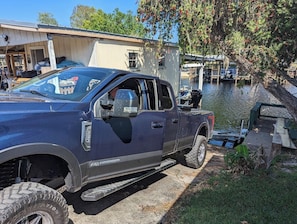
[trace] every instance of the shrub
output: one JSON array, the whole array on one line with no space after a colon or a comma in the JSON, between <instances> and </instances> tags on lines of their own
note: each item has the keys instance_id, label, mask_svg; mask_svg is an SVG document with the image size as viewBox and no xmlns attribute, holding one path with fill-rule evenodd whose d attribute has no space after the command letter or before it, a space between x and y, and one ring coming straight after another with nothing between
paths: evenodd
<instances>
[{"instance_id":1,"label":"shrub","mask_svg":"<svg viewBox=\"0 0 297 224\"><path fill-rule=\"evenodd\" d=\"M255 163L253 157L254 156L249 153L249 150L247 146L242 144L237 146L236 146L234 150L230 151L225 155L224 160L226 164L228 169L233 173L240 174L248 174L252 170L255 168Z\"/></svg>"}]
</instances>

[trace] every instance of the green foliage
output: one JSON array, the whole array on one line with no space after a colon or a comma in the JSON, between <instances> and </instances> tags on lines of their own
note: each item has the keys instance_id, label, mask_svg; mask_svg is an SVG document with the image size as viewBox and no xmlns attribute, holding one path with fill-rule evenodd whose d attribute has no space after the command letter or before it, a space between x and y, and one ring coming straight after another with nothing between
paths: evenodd
<instances>
[{"instance_id":1,"label":"green foliage","mask_svg":"<svg viewBox=\"0 0 297 224\"><path fill-rule=\"evenodd\" d=\"M241 145L236 146L234 151L230 151L225 155L224 159L227 166L229 170L234 173L248 174L252 168L253 170L254 168L254 161L251 155L250 155L248 147L245 145L241 144Z\"/></svg>"},{"instance_id":2,"label":"green foliage","mask_svg":"<svg viewBox=\"0 0 297 224\"><path fill-rule=\"evenodd\" d=\"M140 20L146 24L148 30L154 35L158 33L161 38L166 39L170 38L174 27L178 27L179 42L183 52L192 53L199 52L199 49L206 45L221 52L240 65L244 63L250 63L240 67L250 73L252 64L255 71L272 69L277 66L281 67L296 59L297 55L297 26L297 2L292 0L266 1L259 0L245 1L232 1L220 0L216 1L194 0L161 0L157 1L153 0L139 0L138 16ZM239 56L246 60L238 60Z\"/></svg>"},{"instance_id":3,"label":"green foliage","mask_svg":"<svg viewBox=\"0 0 297 224\"><path fill-rule=\"evenodd\" d=\"M77 5L73 10L72 14L70 18L71 23L71 27L78 28L83 28L84 21L90 19L90 16L94 13L96 13L96 9L93 7L86 6L82 5Z\"/></svg>"},{"instance_id":4,"label":"green foliage","mask_svg":"<svg viewBox=\"0 0 297 224\"><path fill-rule=\"evenodd\" d=\"M83 28L90 30L96 30L106 32L114 33L118 34L135 36L140 37L145 37L146 33L143 25L138 21L136 16L133 15L132 11L129 11L126 13L121 12L118 8L113 11L113 13L106 13L100 9L97 10L92 7L90 7L79 5L73 11L71 18L71 23L73 27Z\"/></svg>"},{"instance_id":5,"label":"green foliage","mask_svg":"<svg viewBox=\"0 0 297 224\"><path fill-rule=\"evenodd\" d=\"M228 34L226 38L232 43L233 47L233 48L237 50L239 54L244 50L245 44L245 39L240 32L236 31L237 32L233 32L229 34Z\"/></svg>"},{"instance_id":6,"label":"green foliage","mask_svg":"<svg viewBox=\"0 0 297 224\"><path fill-rule=\"evenodd\" d=\"M91 30L95 30L109 32L110 22L108 16L103 10L99 9L94 13L90 15L89 14L89 18L84 20L82 25L82 29L83 28Z\"/></svg>"},{"instance_id":7,"label":"green foliage","mask_svg":"<svg viewBox=\"0 0 297 224\"><path fill-rule=\"evenodd\" d=\"M39 13L38 20L38 22L43 24L54 25L58 26L58 23L51 13L46 13L47 12L43 13Z\"/></svg>"},{"instance_id":8,"label":"green foliage","mask_svg":"<svg viewBox=\"0 0 297 224\"><path fill-rule=\"evenodd\" d=\"M278 58L277 62L280 67L285 67L295 60L297 56L297 43L296 39L297 31L297 2L293 0L279 0L275 7L275 11L273 15L274 19L274 23L273 23L271 28L272 32L272 36L271 45L275 50L278 54Z\"/></svg>"}]
</instances>

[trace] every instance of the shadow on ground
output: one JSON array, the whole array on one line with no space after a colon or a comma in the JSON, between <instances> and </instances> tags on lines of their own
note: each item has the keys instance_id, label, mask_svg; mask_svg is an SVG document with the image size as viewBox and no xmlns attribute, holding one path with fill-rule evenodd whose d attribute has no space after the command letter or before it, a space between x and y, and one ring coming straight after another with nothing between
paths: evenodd
<instances>
[{"instance_id":1,"label":"shadow on ground","mask_svg":"<svg viewBox=\"0 0 297 224\"><path fill-rule=\"evenodd\" d=\"M65 192L63 194L66 199L70 209L70 220L69 224L94 224L98 223L121 224L154 224L158 223L167 224L172 223L175 217L175 210L183 198L192 193L199 188L199 185L212 176L219 172L224 167L223 155L222 151L211 149L208 153L205 166L199 169L193 169L186 167L182 154L176 157L178 164L160 173L158 173L132 185L110 195L95 202L88 202L82 201L80 197L81 193L87 189L98 186L98 184L91 184L84 188L80 191L73 194ZM104 182L99 183L103 184Z\"/></svg>"},{"instance_id":2,"label":"shadow on ground","mask_svg":"<svg viewBox=\"0 0 297 224\"><path fill-rule=\"evenodd\" d=\"M68 193L66 192L62 195L66 198L68 205L72 205L75 213L79 214L83 213L87 215L95 215L99 213L126 198L134 194L139 191L146 189L150 185L158 181L167 175L160 173L154 175L145 179L125 188L107 196L97 201L93 202L89 202L83 201L80 197L83 191L108 183L103 181L99 183L90 184L83 188L79 191L75 193ZM117 181L122 179L118 178Z\"/></svg>"}]
</instances>

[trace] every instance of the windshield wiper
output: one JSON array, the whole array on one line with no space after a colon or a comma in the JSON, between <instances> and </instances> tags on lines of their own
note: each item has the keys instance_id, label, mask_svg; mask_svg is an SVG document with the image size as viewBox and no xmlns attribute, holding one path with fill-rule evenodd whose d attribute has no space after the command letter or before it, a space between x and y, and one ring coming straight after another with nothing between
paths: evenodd
<instances>
[{"instance_id":1,"label":"windshield wiper","mask_svg":"<svg viewBox=\"0 0 297 224\"><path fill-rule=\"evenodd\" d=\"M41 96L46 97L47 97L47 95L39 92L35 90L27 90L21 89L20 92L27 92L32 94Z\"/></svg>"}]
</instances>

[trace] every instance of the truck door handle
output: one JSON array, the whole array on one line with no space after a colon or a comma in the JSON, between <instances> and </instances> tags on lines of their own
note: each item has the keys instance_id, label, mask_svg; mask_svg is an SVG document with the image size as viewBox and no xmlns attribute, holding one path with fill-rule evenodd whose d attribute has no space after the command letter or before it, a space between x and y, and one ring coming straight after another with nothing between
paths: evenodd
<instances>
[{"instance_id":1,"label":"truck door handle","mask_svg":"<svg viewBox=\"0 0 297 224\"><path fill-rule=\"evenodd\" d=\"M172 119L172 123L178 123L178 119Z\"/></svg>"},{"instance_id":2,"label":"truck door handle","mask_svg":"<svg viewBox=\"0 0 297 224\"><path fill-rule=\"evenodd\" d=\"M152 128L163 128L164 126L165 125L161 122L152 122L151 125Z\"/></svg>"}]
</instances>

